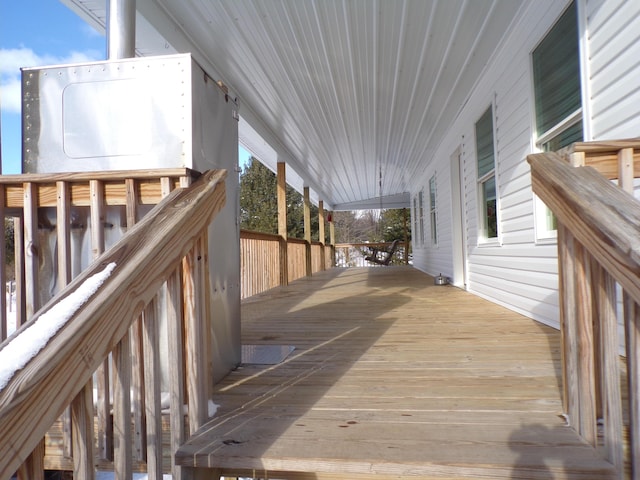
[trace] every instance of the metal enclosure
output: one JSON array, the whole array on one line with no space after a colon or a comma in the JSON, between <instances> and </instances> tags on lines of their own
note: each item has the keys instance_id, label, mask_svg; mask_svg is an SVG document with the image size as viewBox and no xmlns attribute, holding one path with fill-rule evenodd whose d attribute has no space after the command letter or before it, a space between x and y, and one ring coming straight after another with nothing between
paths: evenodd
<instances>
[{"instance_id":1,"label":"metal enclosure","mask_svg":"<svg viewBox=\"0 0 640 480\"><path fill-rule=\"evenodd\" d=\"M23 173L46 173L187 167L198 171L225 169L229 172L226 183L227 203L209 228L209 250L213 351L212 365L215 381L240 363L240 252L239 248L238 107L188 54L116 60L92 63L22 69L23 101ZM71 245L77 259L74 271L84 268L90 260L89 234ZM107 247L123 234L122 230L106 234ZM55 238L48 242L53 252L55 247ZM116 229L125 222L115 219ZM120 214L108 211L107 216Z\"/></svg>"}]
</instances>

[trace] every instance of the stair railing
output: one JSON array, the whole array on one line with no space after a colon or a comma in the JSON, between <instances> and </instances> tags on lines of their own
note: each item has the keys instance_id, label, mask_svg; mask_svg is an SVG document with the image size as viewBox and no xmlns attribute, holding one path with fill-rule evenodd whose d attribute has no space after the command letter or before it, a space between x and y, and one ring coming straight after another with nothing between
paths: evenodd
<instances>
[{"instance_id":1,"label":"stair railing","mask_svg":"<svg viewBox=\"0 0 640 480\"><path fill-rule=\"evenodd\" d=\"M44 347L27 358L23 366L9 373L7 382L0 392L0 478L8 478L20 468L24 477L42 477L42 461L32 454L46 433L69 405L71 409L74 479L91 479L95 477L93 377L95 371L111 355L113 370L113 467L119 478L131 478L135 443L132 433L131 384L131 365L140 351L144 357L146 466L150 479L162 477L162 441L159 338L157 310L162 302L166 309L169 349L170 444L173 451L208 419L208 340L208 320L204 315L208 292L207 235L209 224L225 202L224 171L211 171L203 174L191 187L174 190L114 245L52 299L0 346L0 357L30 329L65 311L68 318L46 341ZM131 326L142 316L142 349L131 354ZM98 277L100 285L93 290L84 291ZM173 466L173 478L181 478L181 468ZM59 307L73 301L72 307Z\"/></svg>"},{"instance_id":2,"label":"stair railing","mask_svg":"<svg viewBox=\"0 0 640 480\"><path fill-rule=\"evenodd\" d=\"M563 396L564 408L570 423L587 443L599 448L599 432L604 438L604 457L615 466L620 478L624 478L625 466L622 390L628 384L630 421L629 436L631 447L629 459L634 479L640 475L640 203L633 196L634 163L640 164L640 142L636 140L602 143L578 143L559 153L529 154L533 190L555 215L558 221L558 239L560 318L562 340ZM627 382L621 381L617 311L617 288L623 292ZM618 179L622 189L613 184L611 179ZM604 426L601 433L597 427L600 420Z\"/></svg>"}]
</instances>

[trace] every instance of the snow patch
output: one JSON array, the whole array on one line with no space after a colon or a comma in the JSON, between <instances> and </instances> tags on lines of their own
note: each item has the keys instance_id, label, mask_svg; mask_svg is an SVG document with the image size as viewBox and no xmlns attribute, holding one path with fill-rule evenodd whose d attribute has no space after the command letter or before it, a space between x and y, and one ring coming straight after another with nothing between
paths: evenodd
<instances>
[{"instance_id":1,"label":"snow patch","mask_svg":"<svg viewBox=\"0 0 640 480\"><path fill-rule=\"evenodd\" d=\"M21 332L4 348L0 352L0 391L3 390L15 373L24 367L50 340L66 323L85 302L95 293L111 274L115 267L116 263L110 263L104 270L86 279L76 290L38 318L31 326Z\"/></svg>"}]
</instances>

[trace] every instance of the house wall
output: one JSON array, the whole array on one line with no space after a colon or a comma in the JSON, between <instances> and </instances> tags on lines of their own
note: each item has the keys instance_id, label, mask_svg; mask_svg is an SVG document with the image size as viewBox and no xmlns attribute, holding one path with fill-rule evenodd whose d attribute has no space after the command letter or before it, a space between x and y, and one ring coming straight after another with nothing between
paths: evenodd
<instances>
[{"instance_id":1,"label":"house wall","mask_svg":"<svg viewBox=\"0 0 640 480\"><path fill-rule=\"evenodd\" d=\"M534 0L524 9L475 86L468 101L437 149L426 158L425 176L414 183L412 198L423 187L427 202L429 178L435 173L438 187L438 219L439 241L437 246L430 245L428 215L425 220L425 245L419 245L414 232L414 265L429 274L453 276L451 175L450 156L459 148L461 153L464 200L464 233L466 240L466 288L471 292L549 325L558 327L557 246L554 239L537 240L534 225L534 200L526 154L533 152L534 106L530 54L561 14L569 2L553 0ZM583 23L585 55L590 61L584 64L584 108L586 138L600 140L640 136L640 2L608 0L578 0L579 15ZM500 242L482 244L478 239L478 202L474 124L492 103L494 107L494 130L496 149L496 177L498 189Z\"/></svg>"},{"instance_id":2,"label":"house wall","mask_svg":"<svg viewBox=\"0 0 640 480\"><path fill-rule=\"evenodd\" d=\"M588 84L591 101L591 132L593 140L640 137L640 2L629 0L587 0L585 7L587 22L587 46L591 60L588 66Z\"/></svg>"}]
</instances>

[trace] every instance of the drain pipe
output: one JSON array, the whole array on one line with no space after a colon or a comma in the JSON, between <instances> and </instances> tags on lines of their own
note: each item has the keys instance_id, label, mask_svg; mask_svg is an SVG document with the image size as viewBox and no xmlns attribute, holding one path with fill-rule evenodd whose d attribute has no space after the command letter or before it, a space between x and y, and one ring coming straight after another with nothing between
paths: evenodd
<instances>
[{"instance_id":1,"label":"drain pipe","mask_svg":"<svg viewBox=\"0 0 640 480\"><path fill-rule=\"evenodd\" d=\"M136 0L107 0L107 59L112 60L135 57L135 34Z\"/></svg>"}]
</instances>

